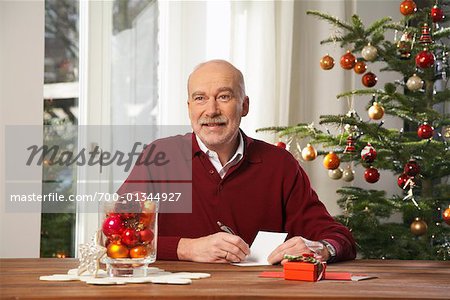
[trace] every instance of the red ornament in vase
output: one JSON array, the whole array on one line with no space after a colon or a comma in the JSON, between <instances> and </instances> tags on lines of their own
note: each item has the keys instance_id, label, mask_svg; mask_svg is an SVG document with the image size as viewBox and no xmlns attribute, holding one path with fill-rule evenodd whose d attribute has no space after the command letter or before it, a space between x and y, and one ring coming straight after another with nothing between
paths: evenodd
<instances>
[{"instance_id":1,"label":"red ornament in vase","mask_svg":"<svg viewBox=\"0 0 450 300\"><path fill-rule=\"evenodd\" d=\"M108 237L112 237L114 235L121 235L124 229L124 224L122 219L117 215L113 215L106 218L103 223L102 228L103 233Z\"/></svg>"},{"instance_id":2,"label":"red ornament in vase","mask_svg":"<svg viewBox=\"0 0 450 300\"><path fill-rule=\"evenodd\" d=\"M126 246L131 247L135 246L139 241L139 234L134 229L128 228L123 231L121 238L121 242L126 245Z\"/></svg>"}]
</instances>

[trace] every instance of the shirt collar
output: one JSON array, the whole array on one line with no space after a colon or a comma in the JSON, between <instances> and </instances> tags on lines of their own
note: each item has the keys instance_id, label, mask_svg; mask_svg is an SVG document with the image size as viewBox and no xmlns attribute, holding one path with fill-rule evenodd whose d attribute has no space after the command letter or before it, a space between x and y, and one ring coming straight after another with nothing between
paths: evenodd
<instances>
[{"instance_id":1,"label":"shirt collar","mask_svg":"<svg viewBox=\"0 0 450 300\"><path fill-rule=\"evenodd\" d=\"M243 137L240 131L239 132L239 143L238 147L236 151L232 156L230 160L230 161L235 159L236 157L240 155L242 157L244 153L244 142ZM207 154L208 154L211 152L215 152L207 148L207 147L201 140L198 136L194 134L200 150Z\"/></svg>"}]
</instances>

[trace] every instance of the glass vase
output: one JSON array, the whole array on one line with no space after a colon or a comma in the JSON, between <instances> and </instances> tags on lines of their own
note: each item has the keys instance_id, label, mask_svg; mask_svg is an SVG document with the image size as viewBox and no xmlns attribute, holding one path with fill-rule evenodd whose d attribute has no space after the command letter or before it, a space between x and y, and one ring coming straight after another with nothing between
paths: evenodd
<instances>
[{"instance_id":1,"label":"glass vase","mask_svg":"<svg viewBox=\"0 0 450 300\"><path fill-rule=\"evenodd\" d=\"M122 194L116 201L110 201L102 206L101 221L102 238L104 246L107 248L107 256L102 260L106 265L108 275L112 277L134 277L147 276L149 268L148 265L156 261L156 254L158 202L149 200L146 198L144 193L137 192Z\"/></svg>"}]
</instances>

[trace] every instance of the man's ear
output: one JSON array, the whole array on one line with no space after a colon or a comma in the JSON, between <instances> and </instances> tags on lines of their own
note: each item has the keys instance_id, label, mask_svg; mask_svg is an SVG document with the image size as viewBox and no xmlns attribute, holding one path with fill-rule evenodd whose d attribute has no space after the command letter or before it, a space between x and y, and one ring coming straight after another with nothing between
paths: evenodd
<instances>
[{"instance_id":1,"label":"man's ear","mask_svg":"<svg viewBox=\"0 0 450 300\"><path fill-rule=\"evenodd\" d=\"M243 117L247 115L249 111L249 97L247 96L245 96L243 102L243 107L241 115Z\"/></svg>"}]
</instances>

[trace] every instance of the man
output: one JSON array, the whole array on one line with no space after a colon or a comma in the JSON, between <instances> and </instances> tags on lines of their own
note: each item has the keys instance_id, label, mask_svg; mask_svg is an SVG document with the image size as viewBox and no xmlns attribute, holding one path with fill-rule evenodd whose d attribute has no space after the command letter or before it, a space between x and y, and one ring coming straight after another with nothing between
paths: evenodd
<instances>
[{"instance_id":1,"label":"man","mask_svg":"<svg viewBox=\"0 0 450 300\"><path fill-rule=\"evenodd\" d=\"M267 260L272 264L280 262L285 254L298 255L315 252L322 260L333 261L352 259L356 256L355 244L350 232L347 228L333 219L312 189L307 175L289 152L264 142L247 137L239 128L241 118L249 113L249 98L245 93L244 79L241 72L228 62L220 60L212 60L199 65L191 74L188 81L188 110L194 134L183 137L192 140L192 213L188 214L168 213L159 215L158 259L175 259L202 262L241 262L250 254L249 246L259 230L282 232L288 232L288 239L271 253ZM235 234L219 232L217 220L231 227ZM314 241L308 248L303 238ZM126 182L119 191L123 192L130 189L124 188Z\"/></svg>"}]
</instances>

